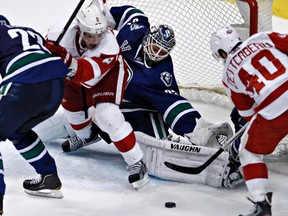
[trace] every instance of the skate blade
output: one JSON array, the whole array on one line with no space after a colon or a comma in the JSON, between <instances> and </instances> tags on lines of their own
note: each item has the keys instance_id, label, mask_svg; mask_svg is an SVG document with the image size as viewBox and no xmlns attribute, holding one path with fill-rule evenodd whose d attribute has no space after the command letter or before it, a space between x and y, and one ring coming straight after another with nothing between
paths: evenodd
<instances>
[{"instance_id":1,"label":"skate blade","mask_svg":"<svg viewBox=\"0 0 288 216\"><path fill-rule=\"evenodd\" d=\"M101 141L101 139L102 138L98 137L96 139L84 144L82 147L85 147L95 143Z\"/></svg>"},{"instance_id":2,"label":"skate blade","mask_svg":"<svg viewBox=\"0 0 288 216\"><path fill-rule=\"evenodd\" d=\"M149 178L148 174L145 174L143 178L143 179L140 180L132 183L133 188L136 190L140 189L141 188L149 182Z\"/></svg>"},{"instance_id":3,"label":"skate blade","mask_svg":"<svg viewBox=\"0 0 288 216\"><path fill-rule=\"evenodd\" d=\"M25 192L30 195L46 197L53 198L62 199L64 197L61 191L59 190L44 189L37 191L33 191L25 189L24 190Z\"/></svg>"}]
</instances>

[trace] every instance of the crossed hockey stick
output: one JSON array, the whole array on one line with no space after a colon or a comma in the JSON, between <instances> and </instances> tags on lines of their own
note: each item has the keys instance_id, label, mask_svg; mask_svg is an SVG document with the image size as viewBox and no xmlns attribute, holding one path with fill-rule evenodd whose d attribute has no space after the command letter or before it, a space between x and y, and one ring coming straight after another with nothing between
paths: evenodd
<instances>
[{"instance_id":1,"label":"crossed hockey stick","mask_svg":"<svg viewBox=\"0 0 288 216\"><path fill-rule=\"evenodd\" d=\"M242 135L245 130L247 126L247 124L245 124L241 129L224 144L221 147L218 151L214 154L205 162L201 165L197 167L187 167L178 165L165 161L164 164L169 168L175 171L176 171L188 174L198 174L200 173L210 165L215 159L231 145L236 139Z\"/></svg>"}]
</instances>

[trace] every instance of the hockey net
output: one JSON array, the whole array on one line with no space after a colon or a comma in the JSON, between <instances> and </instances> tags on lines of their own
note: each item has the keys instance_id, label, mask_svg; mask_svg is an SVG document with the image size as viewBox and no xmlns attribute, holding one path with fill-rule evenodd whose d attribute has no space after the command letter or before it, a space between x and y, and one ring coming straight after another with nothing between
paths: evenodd
<instances>
[{"instance_id":1,"label":"hockey net","mask_svg":"<svg viewBox=\"0 0 288 216\"><path fill-rule=\"evenodd\" d=\"M172 53L176 78L180 88L181 95L191 101L199 101L207 103L212 103L229 108L233 107L225 92L221 82L223 66L221 62L218 62L212 57L209 44L211 34L224 25L232 24L239 32L241 37L244 39L257 32L272 30L272 0L236 0L236 2L232 0L135 0L106 0L110 7L115 6L132 5L142 10L149 18L151 25L167 24L173 28L176 36L176 46ZM283 154L286 158L288 152L287 145L288 140L286 137L277 148L272 157L276 155L278 160Z\"/></svg>"}]
</instances>

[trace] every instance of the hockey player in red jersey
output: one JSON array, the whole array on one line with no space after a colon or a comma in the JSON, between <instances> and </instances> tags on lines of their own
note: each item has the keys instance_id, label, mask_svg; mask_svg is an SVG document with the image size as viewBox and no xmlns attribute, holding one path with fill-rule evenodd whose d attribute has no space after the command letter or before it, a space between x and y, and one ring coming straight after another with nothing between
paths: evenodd
<instances>
[{"instance_id":1,"label":"hockey player in red jersey","mask_svg":"<svg viewBox=\"0 0 288 216\"><path fill-rule=\"evenodd\" d=\"M59 47L53 44L59 34L62 27L55 26L49 29L47 37L48 43L46 47L54 54L61 57L70 70L69 76L69 80L65 80L65 90L62 105L65 110L66 117L77 135L65 141L62 145L63 151L70 151L86 145L90 142L96 142L99 138L97 132L97 126L107 133L124 158L130 169L129 182L136 188L141 187L149 181L146 165L142 161L143 155L131 126L125 119L119 108L123 95L128 75L126 65L123 60L118 43L113 33L108 28L107 20L97 4L94 0L89 6L79 12L75 20L69 28L62 40ZM87 108L95 106L93 112Z\"/></svg>"},{"instance_id":2,"label":"hockey player in red jersey","mask_svg":"<svg viewBox=\"0 0 288 216\"><path fill-rule=\"evenodd\" d=\"M288 132L288 113L286 104L288 99L288 35L280 34L272 32L257 33L246 40L242 42L235 29L227 25L215 32L211 37L210 44L213 55L217 60L223 60L224 64L223 83L227 90L235 106L243 118L248 121L248 125L242 137L239 152L240 161L242 165L245 181L254 206L248 214L241 215L260 216L268 216L272 215L271 206L272 192L269 192L268 170L267 166L263 160L263 155L271 154L274 150L282 138L286 136Z\"/></svg>"}]
</instances>

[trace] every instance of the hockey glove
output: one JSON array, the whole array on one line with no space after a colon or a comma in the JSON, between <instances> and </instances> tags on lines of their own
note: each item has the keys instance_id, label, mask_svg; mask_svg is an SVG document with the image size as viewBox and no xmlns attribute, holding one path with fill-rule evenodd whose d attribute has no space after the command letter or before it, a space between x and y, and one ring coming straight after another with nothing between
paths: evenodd
<instances>
[{"instance_id":1,"label":"hockey glove","mask_svg":"<svg viewBox=\"0 0 288 216\"><path fill-rule=\"evenodd\" d=\"M247 122L246 120L241 117L237 109L235 108L237 107L234 107L230 115L231 121L233 122L235 129L236 132L240 130Z\"/></svg>"},{"instance_id":2,"label":"hockey glove","mask_svg":"<svg viewBox=\"0 0 288 216\"><path fill-rule=\"evenodd\" d=\"M234 107L230 115L231 120L233 123L235 128L235 132L239 131L247 122L246 120L241 117L236 107ZM240 166L239 158L238 155L239 151L238 150L240 145L241 139L241 135L240 137L236 139L229 150L230 157L230 161L233 161L236 166Z\"/></svg>"},{"instance_id":3,"label":"hockey glove","mask_svg":"<svg viewBox=\"0 0 288 216\"><path fill-rule=\"evenodd\" d=\"M53 54L60 57L66 65L68 67L69 67L72 61L72 55L66 50L67 49L59 45L54 45L54 42L52 41L47 41L45 45L46 48Z\"/></svg>"}]
</instances>

